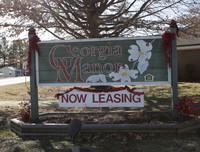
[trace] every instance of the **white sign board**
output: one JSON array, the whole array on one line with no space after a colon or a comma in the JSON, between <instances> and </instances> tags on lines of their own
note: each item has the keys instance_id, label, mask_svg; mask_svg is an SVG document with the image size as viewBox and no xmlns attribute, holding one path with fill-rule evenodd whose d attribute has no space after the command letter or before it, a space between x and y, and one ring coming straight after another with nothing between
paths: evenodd
<instances>
[{"instance_id":1,"label":"white sign board","mask_svg":"<svg viewBox=\"0 0 200 152\"><path fill-rule=\"evenodd\" d=\"M60 91L58 95L59 97L59 107L144 107L144 93L142 89L130 89L126 87L123 89L112 91L102 91L104 90L98 91L91 91L87 90L73 89L65 91Z\"/></svg>"}]
</instances>

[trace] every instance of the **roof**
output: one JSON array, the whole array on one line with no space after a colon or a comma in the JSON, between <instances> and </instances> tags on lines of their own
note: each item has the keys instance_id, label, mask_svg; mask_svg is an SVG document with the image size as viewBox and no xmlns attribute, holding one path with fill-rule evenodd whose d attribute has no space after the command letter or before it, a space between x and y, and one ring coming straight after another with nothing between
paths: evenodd
<instances>
[{"instance_id":1,"label":"roof","mask_svg":"<svg viewBox=\"0 0 200 152\"><path fill-rule=\"evenodd\" d=\"M179 51L184 50L200 50L200 38L193 38L195 37L191 38L179 38L178 36L177 41L177 50L181 50Z\"/></svg>"},{"instance_id":2,"label":"roof","mask_svg":"<svg viewBox=\"0 0 200 152\"><path fill-rule=\"evenodd\" d=\"M3 69L4 68L5 69L6 68L10 70L17 71L24 71L15 67L11 67L10 65L10 67L6 66L6 67L1 68Z\"/></svg>"},{"instance_id":3,"label":"roof","mask_svg":"<svg viewBox=\"0 0 200 152\"><path fill-rule=\"evenodd\" d=\"M191 38L179 38L178 36L177 40L178 46L192 45L196 45L199 44L200 46L200 38L193 38L195 37Z\"/></svg>"}]
</instances>

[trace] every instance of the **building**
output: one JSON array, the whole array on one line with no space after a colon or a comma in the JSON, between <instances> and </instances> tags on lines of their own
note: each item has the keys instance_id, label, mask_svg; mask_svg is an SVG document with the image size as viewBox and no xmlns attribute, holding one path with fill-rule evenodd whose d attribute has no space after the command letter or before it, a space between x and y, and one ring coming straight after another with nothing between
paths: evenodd
<instances>
[{"instance_id":1,"label":"building","mask_svg":"<svg viewBox=\"0 0 200 152\"><path fill-rule=\"evenodd\" d=\"M7 67L0 68L0 73L5 77L12 77L23 76L24 74L23 75L23 70L13 67L11 67L5 66Z\"/></svg>"},{"instance_id":2,"label":"building","mask_svg":"<svg viewBox=\"0 0 200 152\"><path fill-rule=\"evenodd\" d=\"M177 48L178 52L178 75L179 81L184 81L195 82L200 81L200 38L188 38L186 39L182 38L178 38L178 44Z\"/></svg>"}]
</instances>

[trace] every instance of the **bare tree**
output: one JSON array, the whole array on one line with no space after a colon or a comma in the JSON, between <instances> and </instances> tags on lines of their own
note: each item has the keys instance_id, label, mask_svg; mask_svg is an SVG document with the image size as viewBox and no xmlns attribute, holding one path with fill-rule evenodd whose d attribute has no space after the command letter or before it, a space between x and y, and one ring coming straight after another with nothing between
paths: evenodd
<instances>
[{"instance_id":1,"label":"bare tree","mask_svg":"<svg viewBox=\"0 0 200 152\"><path fill-rule=\"evenodd\" d=\"M14 66L20 68L18 69L23 69L23 65L27 58L28 54L27 55L28 49L27 51L28 46L26 45L28 45L26 40L14 40L12 46L11 44L9 49L11 50L9 54L9 58L8 63L10 66Z\"/></svg>"},{"instance_id":2,"label":"bare tree","mask_svg":"<svg viewBox=\"0 0 200 152\"><path fill-rule=\"evenodd\" d=\"M7 16L7 19L1 20L1 25L8 28L11 28L16 31L10 36L15 36L31 26L33 26L39 29L47 31L59 39L65 39L67 35L76 38L97 38L106 37L131 36L135 34L146 33L152 32L152 33L156 34L163 31L172 18L179 21L183 32L187 27L193 28L200 23L198 16L195 26L189 24L184 20L184 16L193 17L200 13L196 11L197 14L192 13L191 10L198 10L200 3L198 0L161 0L163 1L155 0L13 0L15 1L7 0L1 0L0 3L1 8L0 12L2 16ZM11 19L12 22L8 22L8 18Z\"/></svg>"},{"instance_id":3,"label":"bare tree","mask_svg":"<svg viewBox=\"0 0 200 152\"><path fill-rule=\"evenodd\" d=\"M8 42L5 37L3 37L1 38L0 47L0 60L2 60L2 65L3 67L6 66L6 61L8 60L10 51L9 47Z\"/></svg>"}]
</instances>

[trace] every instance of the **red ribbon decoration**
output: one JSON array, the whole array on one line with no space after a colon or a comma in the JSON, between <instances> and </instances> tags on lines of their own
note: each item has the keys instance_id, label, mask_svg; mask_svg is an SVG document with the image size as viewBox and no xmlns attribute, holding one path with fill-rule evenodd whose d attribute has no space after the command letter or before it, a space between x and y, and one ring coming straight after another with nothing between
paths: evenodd
<instances>
[{"instance_id":1,"label":"red ribbon decoration","mask_svg":"<svg viewBox=\"0 0 200 152\"><path fill-rule=\"evenodd\" d=\"M40 42L40 40L38 36L36 35L30 39L29 42L30 42L29 45L29 50L33 50L34 54L36 49L37 52L39 56L40 55L39 48L37 44L37 42Z\"/></svg>"},{"instance_id":2,"label":"red ribbon decoration","mask_svg":"<svg viewBox=\"0 0 200 152\"><path fill-rule=\"evenodd\" d=\"M145 93L143 92L137 92L136 93L135 88L130 88L127 86L123 87L114 87L103 89L105 88L101 89L97 89L85 88L77 87L71 88L67 90L63 93L58 93L55 95L55 99L56 97L58 100L59 96L60 96L64 94L68 93L74 90L75 89L80 91L89 92L97 93L106 92L110 92L121 91L127 89L130 93L134 93L138 95L142 95Z\"/></svg>"},{"instance_id":3,"label":"red ribbon decoration","mask_svg":"<svg viewBox=\"0 0 200 152\"><path fill-rule=\"evenodd\" d=\"M37 43L41 41L40 40L39 38L35 33L35 29L30 29L29 32L29 36L31 34L35 35L29 40L29 48L28 59L27 68L29 72L29 77L31 74L31 52L32 50L34 54L36 49L37 52L39 56L40 55L39 48Z\"/></svg>"},{"instance_id":4,"label":"red ribbon decoration","mask_svg":"<svg viewBox=\"0 0 200 152\"><path fill-rule=\"evenodd\" d=\"M165 32L162 36L162 37L164 40L163 45L162 43L162 47L165 47L166 45L166 61L169 65L170 69L171 67L171 56L170 58L171 50L172 40L176 39L175 38L175 33L170 33L169 31L165 31Z\"/></svg>"}]
</instances>

